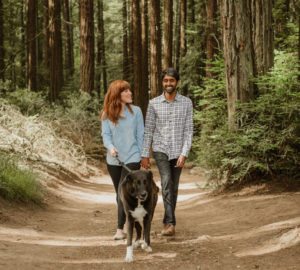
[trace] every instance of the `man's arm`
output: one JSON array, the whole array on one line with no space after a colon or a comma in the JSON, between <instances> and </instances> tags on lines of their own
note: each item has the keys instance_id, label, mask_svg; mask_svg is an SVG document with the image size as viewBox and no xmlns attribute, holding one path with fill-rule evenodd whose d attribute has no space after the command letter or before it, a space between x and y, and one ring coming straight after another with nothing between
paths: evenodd
<instances>
[{"instance_id":1,"label":"man's arm","mask_svg":"<svg viewBox=\"0 0 300 270\"><path fill-rule=\"evenodd\" d=\"M150 102L147 109L145 125L144 133L143 148L142 153L142 157L141 166L144 168L150 168L150 163L149 159L150 151L150 147L152 142L154 130L155 130L156 118L154 109L151 103L152 102Z\"/></svg>"},{"instance_id":2,"label":"man's arm","mask_svg":"<svg viewBox=\"0 0 300 270\"><path fill-rule=\"evenodd\" d=\"M184 128L183 142L183 146L181 154L181 156L183 156L187 158L191 147L193 135L193 106L191 100L189 100L190 104L188 106L187 111Z\"/></svg>"}]
</instances>

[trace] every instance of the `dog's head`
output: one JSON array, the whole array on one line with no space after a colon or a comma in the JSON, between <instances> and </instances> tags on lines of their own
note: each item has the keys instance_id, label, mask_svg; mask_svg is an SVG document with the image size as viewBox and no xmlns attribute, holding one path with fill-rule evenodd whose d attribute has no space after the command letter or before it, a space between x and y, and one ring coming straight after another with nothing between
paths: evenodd
<instances>
[{"instance_id":1,"label":"dog's head","mask_svg":"<svg viewBox=\"0 0 300 270\"><path fill-rule=\"evenodd\" d=\"M137 171L133 171L128 174L124 180L127 190L130 194L133 197L141 201L143 201L147 200L148 196L152 189L153 181L153 176L151 171L139 170Z\"/></svg>"}]
</instances>

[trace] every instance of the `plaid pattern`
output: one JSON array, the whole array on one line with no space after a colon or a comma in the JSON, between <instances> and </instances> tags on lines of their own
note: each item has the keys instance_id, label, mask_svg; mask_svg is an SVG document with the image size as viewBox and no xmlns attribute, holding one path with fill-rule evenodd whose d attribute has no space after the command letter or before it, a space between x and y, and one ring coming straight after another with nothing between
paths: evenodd
<instances>
[{"instance_id":1,"label":"plaid pattern","mask_svg":"<svg viewBox=\"0 0 300 270\"><path fill-rule=\"evenodd\" d=\"M188 157L191 146L193 134L193 106L190 99L177 93L177 94L173 102L168 102L163 94L151 100L149 103L146 116L145 128L143 146L142 157L149 157L150 147L152 142L152 148L154 152L161 152L168 155L169 160L178 158L181 155Z\"/></svg>"}]
</instances>

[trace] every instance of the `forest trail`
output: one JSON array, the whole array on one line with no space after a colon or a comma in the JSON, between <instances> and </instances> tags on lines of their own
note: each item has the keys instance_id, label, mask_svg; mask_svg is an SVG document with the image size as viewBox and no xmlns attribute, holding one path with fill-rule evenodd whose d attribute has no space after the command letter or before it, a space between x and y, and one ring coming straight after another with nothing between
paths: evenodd
<instances>
[{"instance_id":1,"label":"forest trail","mask_svg":"<svg viewBox=\"0 0 300 270\"><path fill-rule=\"evenodd\" d=\"M126 240L117 241L111 240L116 228L116 211L115 196L109 175L104 175L82 180L59 182L51 186L52 194L47 201L47 205L44 209L35 207L27 208L13 206L0 200L0 269L111 269L137 269L158 269L162 270L169 269L214 269L226 270L241 269L299 269L300 261L300 192L259 193L260 186L245 188L238 192L233 192L220 195L213 195L201 188L205 183L201 176L190 175L186 168L181 177L178 206L176 211L177 217L176 235L173 239L161 236L163 209L160 195L152 226L151 238L153 253L147 253L140 249L134 250L134 262L129 264L124 262L126 250ZM157 171L153 168L155 180L159 180Z\"/></svg>"}]
</instances>

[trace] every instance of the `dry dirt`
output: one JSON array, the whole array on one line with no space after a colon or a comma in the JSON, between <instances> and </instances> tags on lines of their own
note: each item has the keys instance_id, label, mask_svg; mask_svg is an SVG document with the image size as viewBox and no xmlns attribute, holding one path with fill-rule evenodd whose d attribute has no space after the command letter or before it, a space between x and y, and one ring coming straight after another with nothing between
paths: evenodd
<instances>
[{"instance_id":1,"label":"dry dirt","mask_svg":"<svg viewBox=\"0 0 300 270\"><path fill-rule=\"evenodd\" d=\"M153 220L151 237L153 253L147 253L139 248L134 251L134 263L125 263L126 240L117 241L111 240L116 228L116 209L115 196L110 179L106 174L88 179L60 181L49 186L51 193L47 198L46 204L43 208L35 206L27 207L0 201L0 269L137 269L158 269L162 270L169 269L220 269L224 270L243 269L300 269L300 192L260 192L265 186L253 186L234 192L214 195L203 189L204 179L200 176L189 175L189 170L185 169L181 177L178 206L176 212L177 219L176 236L171 238L161 236L160 232L162 228L163 206L160 198ZM159 180L157 172L154 168L155 181Z\"/></svg>"}]
</instances>

